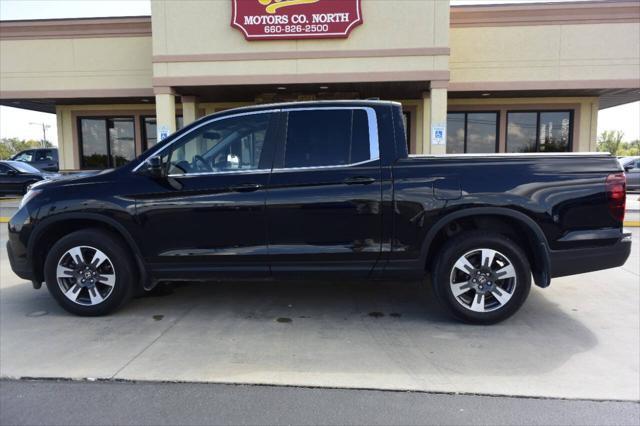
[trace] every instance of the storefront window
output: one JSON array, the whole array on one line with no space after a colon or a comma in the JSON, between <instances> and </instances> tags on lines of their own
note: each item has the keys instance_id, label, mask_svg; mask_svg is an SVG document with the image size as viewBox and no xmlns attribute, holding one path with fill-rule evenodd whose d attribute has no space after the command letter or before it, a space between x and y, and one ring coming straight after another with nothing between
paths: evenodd
<instances>
[{"instance_id":1,"label":"storefront window","mask_svg":"<svg viewBox=\"0 0 640 426\"><path fill-rule=\"evenodd\" d=\"M569 151L570 143L571 113L567 111L562 112L546 112L540 113L539 126L539 151L544 152L562 152Z\"/></svg>"},{"instance_id":2,"label":"storefront window","mask_svg":"<svg viewBox=\"0 0 640 426\"><path fill-rule=\"evenodd\" d=\"M446 152L449 154L460 154L465 152L464 148L465 142L465 113L449 113L447 116L447 137Z\"/></svg>"},{"instance_id":3,"label":"storefront window","mask_svg":"<svg viewBox=\"0 0 640 426\"><path fill-rule=\"evenodd\" d=\"M124 117L110 118L79 118L79 130L81 154L81 165L83 169L101 169L120 166L135 158L135 152L134 121L133 117Z\"/></svg>"},{"instance_id":4,"label":"storefront window","mask_svg":"<svg viewBox=\"0 0 640 426\"><path fill-rule=\"evenodd\" d=\"M572 111L535 111L531 112L507 112L507 152L517 153L536 152L565 152L571 150Z\"/></svg>"},{"instance_id":5,"label":"storefront window","mask_svg":"<svg viewBox=\"0 0 640 426\"><path fill-rule=\"evenodd\" d=\"M498 117L498 112L489 112L457 113L447 114L447 153L451 154L470 153L493 153L497 152Z\"/></svg>"},{"instance_id":6,"label":"storefront window","mask_svg":"<svg viewBox=\"0 0 640 426\"><path fill-rule=\"evenodd\" d=\"M403 111L402 115L403 119L403 124L405 129L405 133L407 148L407 152L411 153L411 113L407 111Z\"/></svg>"}]
</instances>

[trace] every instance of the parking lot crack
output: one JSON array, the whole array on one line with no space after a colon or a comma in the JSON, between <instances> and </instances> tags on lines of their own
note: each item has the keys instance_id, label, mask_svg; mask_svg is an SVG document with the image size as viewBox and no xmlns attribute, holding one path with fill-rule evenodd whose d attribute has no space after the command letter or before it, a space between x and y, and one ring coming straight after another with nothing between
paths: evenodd
<instances>
[{"instance_id":1,"label":"parking lot crack","mask_svg":"<svg viewBox=\"0 0 640 426\"><path fill-rule=\"evenodd\" d=\"M181 315L155 338L133 357L128 361L112 375L111 374L110 379L114 379L124 370L135 361L153 345L160 339L176 325L185 317L196 308L197 305L194 305L188 309Z\"/></svg>"}]
</instances>

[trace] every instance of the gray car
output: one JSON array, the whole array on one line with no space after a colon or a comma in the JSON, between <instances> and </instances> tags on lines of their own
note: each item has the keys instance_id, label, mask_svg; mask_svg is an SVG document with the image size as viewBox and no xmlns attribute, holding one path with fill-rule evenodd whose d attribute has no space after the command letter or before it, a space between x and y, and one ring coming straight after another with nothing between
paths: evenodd
<instances>
[{"instance_id":1,"label":"gray car","mask_svg":"<svg viewBox=\"0 0 640 426\"><path fill-rule=\"evenodd\" d=\"M13 156L10 160L23 162L43 171L50 171L55 172L59 170L58 157L58 150L55 148L38 148L36 149L31 149L22 151Z\"/></svg>"},{"instance_id":2,"label":"gray car","mask_svg":"<svg viewBox=\"0 0 640 426\"><path fill-rule=\"evenodd\" d=\"M619 159L619 161L623 168L624 168L627 181L627 189L637 191L635 190L640 190L640 156L636 156L632 157L624 157Z\"/></svg>"}]
</instances>

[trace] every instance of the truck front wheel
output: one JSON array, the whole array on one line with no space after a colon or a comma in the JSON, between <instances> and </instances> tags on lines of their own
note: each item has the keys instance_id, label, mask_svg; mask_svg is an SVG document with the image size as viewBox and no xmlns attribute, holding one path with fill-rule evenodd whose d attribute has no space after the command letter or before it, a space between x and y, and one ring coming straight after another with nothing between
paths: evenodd
<instances>
[{"instance_id":1,"label":"truck front wheel","mask_svg":"<svg viewBox=\"0 0 640 426\"><path fill-rule=\"evenodd\" d=\"M136 274L130 253L122 242L110 233L97 229L87 229L74 232L62 238L52 246L46 258L44 267L46 284L49 291L63 308L73 314L84 316L96 316L110 314L130 298L135 281Z\"/></svg>"},{"instance_id":2,"label":"truck front wheel","mask_svg":"<svg viewBox=\"0 0 640 426\"><path fill-rule=\"evenodd\" d=\"M442 304L457 318L469 323L490 324L499 322L513 315L522 305L529 294L531 283L531 272L528 260L524 252L516 243L504 236L494 232L473 231L460 234L448 241L439 252L432 273L432 280L435 293Z\"/></svg>"}]
</instances>

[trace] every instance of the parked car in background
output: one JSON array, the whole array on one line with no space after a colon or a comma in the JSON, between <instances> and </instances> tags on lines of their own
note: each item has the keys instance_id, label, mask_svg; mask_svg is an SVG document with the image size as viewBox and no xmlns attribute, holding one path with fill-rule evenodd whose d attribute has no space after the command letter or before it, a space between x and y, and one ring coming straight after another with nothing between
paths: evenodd
<instances>
[{"instance_id":1,"label":"parked car in background","mask_svg":"<svg viewBox=\"0 0 640 426\"><path fill-rule=\"evenodd\" d=\"M16 194L21 195L27 192L28 187L32 184L39 181L51 178L54 174L41 171L27 163L16 161L7 160L5 161L0 161L0 195L5 195Z\"/></svg>"},{"instance_id":2,"label":"parked car in background","mask_svg":"<svg viewBox=\"0 0 640 426\"><path fill-rule=\"evenodd\" d=\"M58 152L57 148L39 148L37 149L31 149L22 151L13 156L10 160L24 162L40 170L55 172L59 171Z\"/></svg>"},{"instance_id":3,"label":"parked car in background","mask_svg":"<svg viewBox=\"0 0 640 426\"><path fill-rule=\"evenodd\" d=\"M61 307L78 315L102 315L113 311L133 295L151 289L159 281L301 279L421 279L429 275L437 297L454 316L471 323L495 323L515 313L526 300L532 281L541 287L549 286L552 278L616 267L624 264L631 251L631 235L623 231L625 208L625 177L616 159L605 153L492 154L408 156L401 104L392 102L350 101L263 105L225 111L201 119L172 135L130 163L113 170L34 184L9 223L8 255L13 271L39 289L44 282Z\"/></svg>"},{"instance_id":4,"label":"parked car in background","mask_svg":"<svg viewBox=\"0 0 640 426\"><path fill-rule=\"evenodd\" d=\"M636 156L632 157L623 157L618 160L623 168L624 169L627 181L627 190L634 191L640 190L640 156Z\"/></svg>"}]
</instances>

